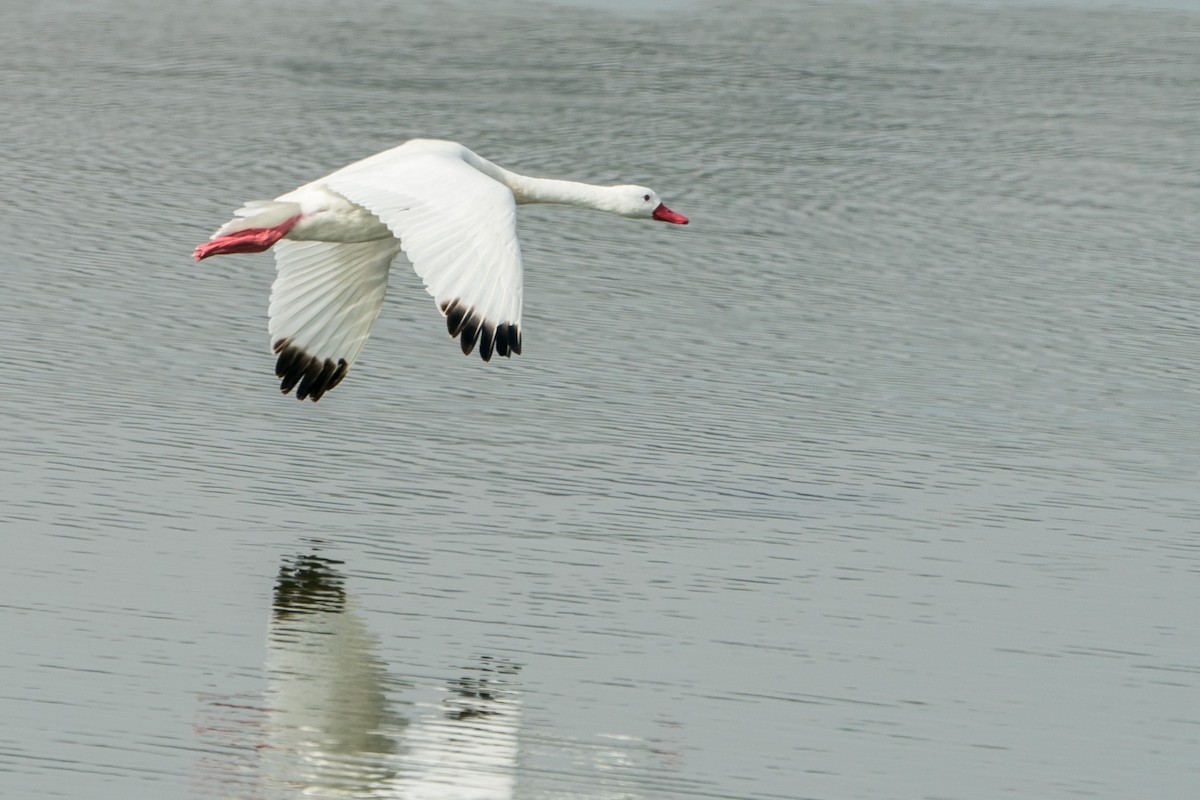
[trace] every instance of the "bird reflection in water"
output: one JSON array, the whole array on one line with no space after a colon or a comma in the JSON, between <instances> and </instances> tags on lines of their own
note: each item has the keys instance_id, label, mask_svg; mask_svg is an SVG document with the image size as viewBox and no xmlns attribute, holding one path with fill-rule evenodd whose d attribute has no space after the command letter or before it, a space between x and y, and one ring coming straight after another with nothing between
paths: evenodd
<instances>
[{"instance_id":1,"label":"bird reflection in water","mask_svg":"<svg viewBox=\"0 0 1200 800\"><path fill-rule=\"evenodd\" d=\"M406 721L390 710L387 691L389 682L385 666L377 654L380 644L348 599L340 562L310 553L282 563L274 588L274 601L268 635L266 669L267 745L262 752L263 787L277 789L266 796L287 796L298 791L337 794L387 782L397 768L393 760Z\"/></svg>"},{"instance_id":2,"label":"bird reflection in water","mask_svg":"<svg viewBox=\"0 0 1200 800\"><path fill-rule=\"evenodd\" d=\"M379 642L347 593L340 562L312 553L286 559L278 574L267 641L266 688L263 705L209 701L222 719L204 729L221 733L224 741L213 746L232 757L224 769L212 763L211 752L200 762L211 781L199 787L201 795L244 798L403 798L407 800L505 800L513 795L521 698L515 683L520 667L506 660L483 656L443 687L418 687L390 676L379 654ZM255 712L253 748L260 754L251 777L244 762L246 745L231 746L229 731L241 727L244 740L249 710ZM428 699L403 704L398 712L395 696L404 692Z\"/></svg>"}]
</instances>

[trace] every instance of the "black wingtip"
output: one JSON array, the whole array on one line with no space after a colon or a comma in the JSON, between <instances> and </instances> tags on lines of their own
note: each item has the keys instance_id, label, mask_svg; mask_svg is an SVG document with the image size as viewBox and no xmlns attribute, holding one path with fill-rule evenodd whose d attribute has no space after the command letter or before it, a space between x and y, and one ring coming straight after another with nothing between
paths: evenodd
<instances>
[{"instance_id":1,"label":"black wingtip","mask_svg":"<svg viewBox=\"0 0 1200 800\"><path fill-rule=\"evenodd\" d=\"M323 395L341 382L349 366L344 359L320 359L306 352L285 337L278 340L273 344L273 351L278 354L276 366L276 376L281 379L281 392L286 395L295 389L297 400L309 399L314 402L319 401Z\"/></svg>"},{"instance_id":2,"label":"black wingtip","mask_svg":"<svg viewBox=\"0 0 1200 800\"><path fill-rule=\"evenodd\" d=\"M451 303L443 305L443 313L446 315L448 332L451 337L456 337L461 331L464 323L468 315L468 309L458 301L454 301Z\"/></svg>"},{"instance_id":3,"label":"black wingtip","mask_svg":"<svg viewBox=\"0 0 1200 800\"><path fill-rule=\"evenodd\" d=\"M481 327L479 347L480 356L484 362L490 361L494 350L495 333L495 329L493 325L485 322Z\"/></svg>"},{"instance_id":4,"label":"black wingtip","mask_svg":"<svg viewBox=\"0 0 1200 800\"><path fill-rule=\"evenodd\" d=\"M464 322L459 336L461 349L464 355L471 355L479 336L481 323L482 321L476 312L470 312Z\"/></svg>"},{"instance_id":5,"label":"black wingtip","mask_svg":"<svg viewBox=\"0 0 1200 800\"><path fill-rule=\"evenodd\" d=\"M504 357L510 357L510 351L508 341L508 330L510 326L506 322L497 326L495 334L495 346L497 354Z\"/></svg>"},{"instance_id":6,"label":"black wingtip","mask_svg":"<svg viewBox=\"0 0 1200 800\"><path fill-rule=\"evenodd\" d=\"M479 354L483 361L489 362L494 354L510 358L521 353L521 338L519 326L511 323L494 323L484 319L477 309L468 306L460 299L439 302L439 308L445 316L449 335L453 338L459 338L460 347L464 355L471 355L477 343L479 344Z\"/></svg>"}]
</instances>

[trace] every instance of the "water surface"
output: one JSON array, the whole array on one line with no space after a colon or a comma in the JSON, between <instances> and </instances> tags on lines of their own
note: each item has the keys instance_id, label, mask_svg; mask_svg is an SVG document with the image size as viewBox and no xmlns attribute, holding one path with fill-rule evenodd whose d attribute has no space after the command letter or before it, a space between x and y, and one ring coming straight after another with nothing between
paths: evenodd
<instances>
[{"instance_id":1,"label":"water surface","mask_svg":"<svg viewBox=\"0 0 1200 800\"><path fill-rule=\"evenodd\" d=\"M396 4L45 2L22 8L0 32L0 179L8 201L1 222L0 535L8 553L0 570L0 794L15 797L795 798L1190 797L1200 777L1200 652L1196 632L1200 380L1196 379L1200 16L1187 10L878 3L674 3L653 11L585 4ZM509 168L532 174L652 184L692 225L648 225L567 208L521 209L526 275L525 355L488 366L460 356L415 276L401 263L372 340L345 382L316 406L278 395L265 328L269 255L190 261L189 253L245 199L269 196L414 135L453 137Z\"/></svg>"}]
</instances>

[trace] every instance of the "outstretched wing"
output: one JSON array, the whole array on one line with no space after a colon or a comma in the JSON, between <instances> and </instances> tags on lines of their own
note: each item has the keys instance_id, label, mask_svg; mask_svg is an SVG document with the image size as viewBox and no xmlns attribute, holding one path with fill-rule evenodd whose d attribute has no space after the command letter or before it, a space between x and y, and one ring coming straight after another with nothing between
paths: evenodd
<instances>
[{"instance_id":1,"label":"outstretched wing","mask_svg":"<svg viewBox=\"0 0 1200 800\"><path fill-rule=\"evenodd\" d=\"M286 395L295 387L297 399L317 400L340 382L361 351L380 311L387 286L389 266L400 251L400 243L391 237L364 242L346 243L280 240L274 247L277 275L272 288L269 310L269 328L273 350L279 355L275 372L281 380L281 389Z\"/></svg>"},{"instance_id":2,"label":"outstretched wing","mask_svg":"<svg viewBox=\"0 0 1200 800\"><path fill-rule=\"evenodd\" d=\"M400 245L447 320L449 335L459 337L463 354L470 354L478 341L481 358L488 362L494 352L507 357L521 352L522 267L515 223L515 201L510 189L452 155L426 154L383 163L367 161L336 172L321 183L378 216L400 241Z\"/></svg>"}]
</instances>

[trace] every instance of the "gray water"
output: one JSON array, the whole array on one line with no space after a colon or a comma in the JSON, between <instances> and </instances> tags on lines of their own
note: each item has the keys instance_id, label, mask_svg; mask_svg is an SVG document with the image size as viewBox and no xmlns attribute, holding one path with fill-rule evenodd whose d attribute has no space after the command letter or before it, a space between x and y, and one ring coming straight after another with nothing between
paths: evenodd
<instances>
[{"instance_id":1,"label":"gray water","mask_svg":"<svg viewBox=\"0 0 1200 800\"><path fill-rule=\"evenodd\" d=\"M900 3L443 4L45 0L7 5L0 31L0 353L0 544L0 796L7 798L791 798L1191 798L1200 779L1199 376L1200 10ZM598 182L646 182L693 222L685 229L548 206L520 210L526 276L524 356L487 365L461 356L410 268L399 262L380 323L349 378L316 406L279 395L264 323L273 262L266 253L191 262L189 252L246 199L268 197L415 135L454 138L515 171Z\"/></svg>"}]
</instances>

